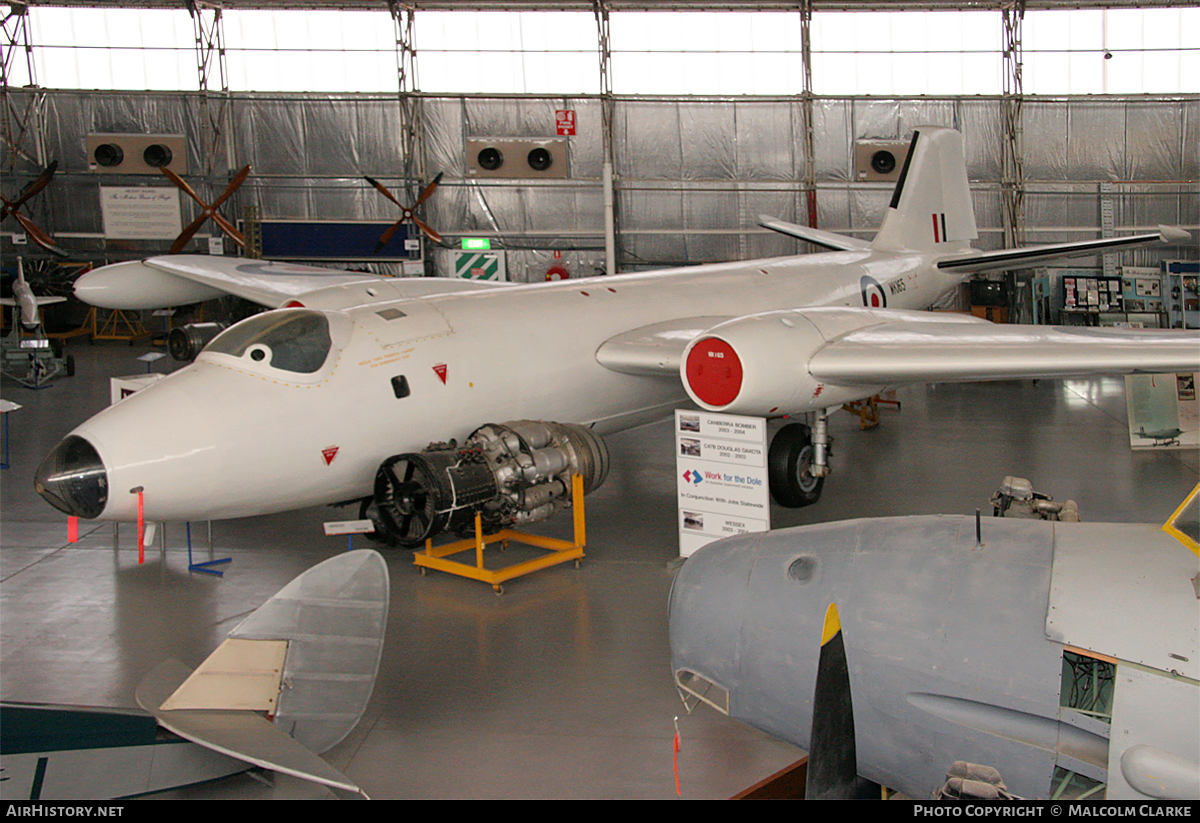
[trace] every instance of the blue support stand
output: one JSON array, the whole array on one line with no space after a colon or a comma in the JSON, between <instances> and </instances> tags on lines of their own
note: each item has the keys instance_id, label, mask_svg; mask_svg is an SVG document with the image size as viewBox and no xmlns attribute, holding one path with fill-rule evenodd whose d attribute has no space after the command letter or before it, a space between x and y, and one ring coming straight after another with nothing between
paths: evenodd
<instances>
[{"instance_id":1,"label":"blue support stand","mask_svg":"<svg viewBox=\"0 0 1200 823\"><path fill-rule=\"evenodd\" d=\"M226 558L196 563L192 561L192 545L189 520L186 525L188 556L188 567L189 571L195 571L223 577L223 572L217 569L211 567L231 562L232 558Z\"/></svg>"}]
</instances>

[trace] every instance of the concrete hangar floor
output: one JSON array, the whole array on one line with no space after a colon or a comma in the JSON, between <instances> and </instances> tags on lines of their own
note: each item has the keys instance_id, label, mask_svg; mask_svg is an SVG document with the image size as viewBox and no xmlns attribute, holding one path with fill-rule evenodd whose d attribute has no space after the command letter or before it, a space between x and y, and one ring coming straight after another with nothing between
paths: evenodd
<instances>
[{"instance_id":1,"label":"concrete hangar floor","mask_svg":"<svg viewBox=\"0 0 1200 823\"><path fill-rule=\"evenodd\" d=\"M509 583L500 598L485 584L434 572L422 577L406 551L386 551L391 577L391 611L381 670L367 714L354 732L325 757L376 798L675 798L672 750L675 717L680 731L679 778L683 798L727 798L798 759L799 750L701 707L686 715L670 679L665 606L677 551L673 441L669 422L610 437L612 470L605 485L587 498L588 555L578 571L568 563ZM134 706L134 688L148 670L169 657L196 666L244 616L303 570L346 548L346 537L324 537L321 522L354 516L328 507L213 524L216 557L233 557L222 579L187 571L183 525L170 524L165 557L156 543L140 568L136 563L135 528L124 527L115 553L110 524L83 523L80 543L68 544L65 518L34 494L31 477L43 456L65 433L108 403L110 377L144 372L138 347L72 344L77 374L35 392L5 381L3 396L24 406L10 415L10 466L2 476L2 531L0 535L0 694L5 700L119 707ZM854 517L989 511L988 500L1006 474L1027 477L1038 491L1076 500L1086 521L1162 522L1198 480L1197 452L1130 452L1122 379L918 386L900 390L902 410L883 408L881 426L864 432L849 413L831 417L835 471L818 506L799 510L772 509L775 528ZM167 798L286 798L328 796L326 791L283 775L268 783L245 774L155 796ZM533 529L569 538L569 517ZM193 526L194 545L205 546L204 526Z\"/></svg>"}]
</instances>

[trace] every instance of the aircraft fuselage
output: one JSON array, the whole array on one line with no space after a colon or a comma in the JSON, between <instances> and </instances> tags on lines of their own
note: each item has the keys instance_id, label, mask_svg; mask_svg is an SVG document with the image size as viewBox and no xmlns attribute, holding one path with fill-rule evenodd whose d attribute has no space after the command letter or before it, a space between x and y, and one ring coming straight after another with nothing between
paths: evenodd
<instances>
[{"instance_id":1,"label":"aircraft fuselage","mask_svg":"<svg viewBox=\"0 0 1200 823\"><path fill-rule=\"evenodd\" d=\"M680 381L612 372L595 361L596 349L609 338L633 328L677 318L744 315L783 308L874 305L910 309L927 307L960 279L931 267L932 255L850 251L499 288L397 300L384 283L336 287L338 305L347 306L347 289L361 290L361 304L321 311L321 291L303 301L328 319L331 348L323 364L308 374L273 367L251 349L236 355L205 349L196 362L90 419L71 433L91 444L106 476L107 498L99 519L128 520L136 518L136 487L143 488L146 518L176 521L250 516L367 496L380 463L391 454L420 450L431 442L463 438L483 423L532 418L592 425L601 435L649 422L688 402Z\"/></svg>"}]
</instances>

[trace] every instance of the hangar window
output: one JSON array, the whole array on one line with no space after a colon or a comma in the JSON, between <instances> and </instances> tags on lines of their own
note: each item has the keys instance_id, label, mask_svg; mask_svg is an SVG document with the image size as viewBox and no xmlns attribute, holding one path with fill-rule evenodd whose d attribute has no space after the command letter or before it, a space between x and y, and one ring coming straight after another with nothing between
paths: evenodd
<instances>
[{"instance_id":1,"label":"hangar window","mask_svg":"<svg viewBox=\"0 0 1200 823\"><path fill-rule=\"evenodd\" d=\"M323 366L332 347L328 321L323 313L302 309L285 309L262 314L236 324L218 336L206 347L205 352L224 354L239 357L246 355L256 362L265 362L273 368L304 374L314 373Z\"/></svg>"},{"instance_id":2,"label":"hangar window","mask_svg":"<svg viewBox=\"0 0 1200 823\"><path fill-rule=\"evenodd\" d=\"M197 85L196 54L191 20L186 10L69 8L37 7L29 10L34 50L35 78L14 78L14 86L36 81L38 85L49 88L83 88L161 90L194 89ZM13 60L14 68L23 69L24 60Z\"/></svg>"},{"instance_id":3,"label":"hangar window","mask_svg":"<svg viewBox=\"0 0 1200 823\"><path fill-rule=\"evenodd\" d=\"M711 10L667 13L624 10L610 13L608 43L611 90L620 94L722 95L790 95L803 91L805 74L801 15L797 12ZM1004 26L998 9L963 11L813 12L810 29L812 90L819 95L994 94L1002 91ZM600 33L592 11L418 11L411 18L415 87L427 92L570 94L600 92ZM1184 36L1200 27L1200 7L1165 7L1026 11L1022 22L1023 92L1034 94L1091 94L1193 93L1200 90L1200 50ZM231 90L273 92L395 92L402 63L395 22L387 10L223 9L216 27L224 79ZM7 85L57 88L179 90L197 89L197 35L187 10L60 7L39 4L29 8L31 61L13 60Z\"/></svg>"},{"instance_id":4,"label":"hangar window","mask_svg":"<svg viewBox=\"0 0 1200 823\"><path fill-rule=\"evenodd\" d=\"M595 93L600 87L596 22L591 12L473 12L417 12L414 17L414 31L421 90L426 91L468 91L484 93Z\"/></svg>"}]
</instances>

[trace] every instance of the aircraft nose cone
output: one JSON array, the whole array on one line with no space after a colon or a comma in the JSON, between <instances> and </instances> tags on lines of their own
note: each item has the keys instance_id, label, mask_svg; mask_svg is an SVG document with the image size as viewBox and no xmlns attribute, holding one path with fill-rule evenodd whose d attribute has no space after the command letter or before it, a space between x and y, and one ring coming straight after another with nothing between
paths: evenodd
<instances>
[{"instance_id":1,"label":"aircraft nose cone","mask_svg":"<svg viewBox=\"0 0 1200 823\"><path fill-rule=\"evenodd\" d=\"M95 518L103 512L108 498L108 480L106 468L92 444L82 437L70 434L50 452L35 474L35 490L56 508L70 515L86 518Z\"/></svg>"}]
</instances>

